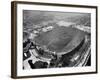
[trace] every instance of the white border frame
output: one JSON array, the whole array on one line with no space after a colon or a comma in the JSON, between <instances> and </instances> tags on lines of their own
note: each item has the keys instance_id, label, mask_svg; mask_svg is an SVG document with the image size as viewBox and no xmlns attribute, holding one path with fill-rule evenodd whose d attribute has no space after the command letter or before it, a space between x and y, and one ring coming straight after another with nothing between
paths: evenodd
<instances>
[{"instance_id":1,"label":"white border frame","mask_svg":"<svg viewBox=\"0 0 100 80\"><path fill-rule=\"evenodd\" d=\"M92 8L75 7L71 7L67 6L69 7L52 6L48 5L49 6L45 5L37 5L31 4L33 5L23 4L17 4L17 76L26 76L45 75L56 74L60 74L67 73L65 74L74 73L91 72L95 72L96 70L96 38L95 40L96 36L96 9ZM92 64L91 62L91 67L77 67L73 68L75 67L67 68L59 68L61 69L57 68L47 69L43 69L23 70L22 67L23 60L22 57L24 56L20 55L24 52L22 51L23 49L22 44L23 38L22 40L23 30L23 16L22 18L23 14L23 9L26 10L37 10L54 11L69 12L76 12L87 13L91 13L91 33L92 31L91 38L92 38L91 41L91 60Z\"/></svg>"}]
</instances>

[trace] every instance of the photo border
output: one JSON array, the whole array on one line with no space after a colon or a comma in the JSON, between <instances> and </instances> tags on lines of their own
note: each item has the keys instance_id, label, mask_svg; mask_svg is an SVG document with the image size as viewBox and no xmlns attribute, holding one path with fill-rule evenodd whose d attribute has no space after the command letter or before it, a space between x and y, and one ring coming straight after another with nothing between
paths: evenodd
<instances>
[{"instance_id":1,"label":"photo border","mask_svg":"<svg viewBox=\"0 0 100 80\"><path fill-rule=\"evenodd\" d=\"M98 67L97 63L98 65L98 60L97 56L98 56L97 52L98 48L97 45L98 47L97 43L98 45L98 31L97 33L98 29L98 25L97 27L98 21L98 7L96 6L80 5L66 4L51 3L47 3L33 2L19 1L12 1L11 4L11 77L16 79L19 78L30 78L35 77L33 78L38 77L44 77L59 76L74 75L89 74L93 74L98 72ZM95 37L96 41L96 71L94 72L89 72L75 73L69 73L57 74L43 75L37 75L33 76L35 75L31 76L17 76L17 4L26 4L31 5L29 4L33 5L31 4L42 5L48 5L52 6L67 7L75 7L79 8L77 7L86 8L91 8L96 9L96 39Z\"/></svg>"}]
</instances>

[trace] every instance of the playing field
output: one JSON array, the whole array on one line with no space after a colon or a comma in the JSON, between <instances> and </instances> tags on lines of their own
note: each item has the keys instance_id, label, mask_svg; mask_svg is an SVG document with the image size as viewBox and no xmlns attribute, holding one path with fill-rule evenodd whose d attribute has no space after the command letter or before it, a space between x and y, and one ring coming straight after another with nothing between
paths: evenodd
<instances>
[{"instance_id":1,"label":"playing field","mask_svg":"<svg viewBox=\"0 0 100 80\"><path fill-rule=\"evenodd\" d=\"M85 33L84 32L79 30L75 28L69 27L55 27L52 31L46 32L41 33L40 35L35 38L36 43L37 43L41 46L45 45L49 50L58 52L62 52L63 50L66 51L70 50L74 48L79 45L82 40L84 39Z\"/></svg>"}]
</instances>

